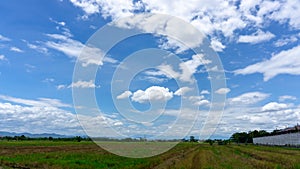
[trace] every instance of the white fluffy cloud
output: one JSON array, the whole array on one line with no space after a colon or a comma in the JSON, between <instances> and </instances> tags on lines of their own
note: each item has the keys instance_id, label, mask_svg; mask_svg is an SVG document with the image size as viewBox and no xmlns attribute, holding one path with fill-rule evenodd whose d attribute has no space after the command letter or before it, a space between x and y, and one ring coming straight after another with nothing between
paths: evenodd
<instances>
[{"instance_id":1,"label":"white fluffy cloud","mask_svg":"<svg viewBox=\"0 0 300 169\"><path fill-rule=\"evenodd\" d=\"M62 134L70 136L75 135L83 135L87 134L82 130L81 124L85 125L86 129L90 130L91 129L95 131L95 127L97 127L96 133L88 133L91 134L99 134L94 136L103 136L109 137L111 133L111 130L107 130L107 126L120 126L124 123L115 117L117 116L111 115L103 114L95 116L91 116L78 114L79 115L74 114L69 111L65 110L65 108L71 108L72 106L68 104L64 103L57 99L41 98L34 100L19 98L8 96L0 95L0 128L4 131L12 132L49 133L53 133ZM91 111L87 112L91 114ZM80 119L80 124L78 120L78 119ZM116 135L112 135L115 137Z\"/></svg>"},{"instance_id":2,"label":"white fluffy cloud","mask_svg":"<svg viewBox=\"0 0 300 169\"><path fill-rule=\"evenodd\" d=\"M250 43L254 44L262 42L267 41L275 37L275 35L269 32L264 32L260 30L258 30L258 31L250 35L241 35L238 40L238 42L246 43Z\"/></svg>"},{"instance_id":3,"label":"white fluffy cloud","mask_svg":"<svg viewBox=\"0 0 300 169\"><path fill-rule=\"evenodd\" d=\"M157 73L152 73L152 75L160 75L158 76L164 75L171 79L171 78L178 79L176 78L180 77L180 73L176 72L171 65L163 64L161 65L160 65L156 68L160 71L155 72Z\"/></svg>"},{"instance_id":4,"label":"white fluffy cloud","mask_svg":"<svg viewBox=\"0 0 300 169\"><path fill-rule=\"evenodd\" d=\"M245 93L233 98L228 99L229 103L229 104L234 105L249 105L257 103L263 100L264 100L270 96L270 95L265 93L259 92L247 92L249 93Z\"/></svg>"},{"instance_id":5,"label":"white fluffy cloud","mask_svg":"<svg viewBox=\"0 0 300 169\"><path fill-rule=\"evenodd\" d=\"M11 39L0 34L0 41L11 41Z\"/></svg>"},{"instance_id":6,"label":"white fluffy cloud","mask_svg":"<svg viewBox=\"0 0 300 169\"><path fill-rule=\"evenodd\" d=\"M194 27L190 25L187 26L187 23L179 19L173 17L162 15L145 14L145 15L126 18L126 20L116 20L114 23L115 26L123 28L136 28L142 31L142 32L151 33L155 34L156 36L160 36L161 38L159 42L159 46L163 49L174 49L176 53L180 53L190 48L198 47L202 43L203 39L203 35Z\"/></svg>"},{"instance_id":7,"label":"white fluffy cloud","mask_svg":"<svg viewBox=\"0 0 300 169\"><path fill-rule=\"evenodd\" d=\"M5 103L0 103L0 126L2 130L13 132L20 132L43 133L54 133L70 135L70 133L77 134L84 134L80 126L80 125L76 119L76 115L62 109L55 107L55 105L49 105L39 106L40 105L45 104L43 100L41 104L37 103L38 106L28 106L21 105L17 104Z\"/></svg>"},{"instance_id":8,"label":"white fluffy cloud","mask_svg":"<svg viewBox=\"0 0 300 169\"><path fill-rule=\"evenodd\" d=\"M203 94L209 94L211 93L207 90L203 90L199 93L201 94L205 95Z\"/></svg>"},{"instance_id":9,"label":"white fluffy cloud","mask_svg":"<svg viewBox=\"0 0 300 169\"><path fill-rule=\"evenodd\" d=\"M244 75L256 73L262 73L264 76L264 81L267 81L276 76L280 74L285 74L300 75L300 61L299 57L300 53L300 46L299 46L294 47L294 48L286 50L274 55L268 60L263 61L252 65L247 66L246 68L235 70L234 73Z\"/></svg>"},{"instance_id":10,"label":"white fluffy cloud","mask_svg":"<svg viewBox=\"0 0 300 169\"><path fill-rule=\"evenodd\" d=\"M299 29L300 27L300 19L299 21L300 16L299 12L300 8L299 5L300 1L298 0L285 0L287 1L282 1L279 10L276 11L269 16L269 18L276 20L282 23L287 22L294 28Z\"/></svg>"},{"instance_id":11,"label":"white fluffy cloud","mask_svg":"<svg viewBox=\"0 0 300 169\"><path fill-rule=\"evenodd\" d=\"M93 80L87 81L79 80L75 82L74 82L69 85L58 85L57 88L58 90L66 88L97 88L101 87L99 85L95 85L95 82Z\"/></svg>"},{"instance_id":12,"label":"white fluffy cloud","mask_svg":"<svg viewBox=\"0 0 300 169\"><path fill-rule=\"evenodd\" d=\"M189 96L188 100L189 98L189 102L190 100L194 105L201 106L208 106L210 103L211 102L206 99L205 98L203 95L198 95L200 96Z\"/></svg>"},{"instance_id":13,"label":"white fluffy cloud","mask_svg":"<svg viewBox=\"0 0 300 169\"><path fill-rule=\"evenodd\" d=\"M212 39L211 40L211 48L215 50L217 52L222 52L224 48L225 50L226 46L224 45L218 40L214 38Z\"/></svg>"},{"instance_id":14,"label":"white fluffy cloud","mask_svg":"<svg viewBox=\"0 0 300 169\"><path fill-rule=\"evenodd\" d=\"M205 100L201 100L195 103L195 105L202 106L208 106L210 103L210 101L203 99Z\"/></svg>"},{"instance_id":15,"label":"white fluffy cloud","mask_svg":"<svg viewBox=\"0 0 300 169\"><path fill-rule=\"evenodd\" d=\"M276 47L279 47L287 45L295 42L298 41L298 37L294 35L291 35L291 36L277 40L274 44Z\"/></svg>"},{"instance_id":16,"label":"white fluffy cloud","mask_svg":"<svg viewBox=\"0 0 300 169\"><path fill-rule=\"evenodd\" d=\"M168 88L157 86L152 86L148 88L145 91L141 90L137 90L137 91L133 93L131 99L136 102L140 103L144 103L150 101L167 101L173 98L173 92L171 92Z\"/></svg>"},{"instance_id":17,"label":"white fluffy cloud","mask_svg":"<svg viewBox=\"0 0 300 169\"><path fill-rule=\"evenodd\" d=\"M160 65L156 68L160 71L156 72L152 71L152 75L160 75L158 76L164 75L170 78L178 79L184 82L188 82L192 83L193 81L193 74L196 73L198 68L202 65L206 65L211 63L211 61L205 58L204 55L200 54L196 54L192 56L192 59L186 61L179 64L179 68L181 71L182 72L178 72L174 70L173 65L169 65L165 64Z\"/></svg>"},{"instance_id":18,"label":"white fluffy cloud","mask_svg":"<svg viewBox=\"0 0 300 169\"><path fill-rule=\"evenodd\" d=\"M180 96L184 95L188 92L192 90L191 88L187 87L182 87L180 88L176 91L175 91L174 95Z\"/></svg>"},{"instance_id":19,"label":"white fluffy cloud","mask_svg":"<svg viewBox=\"0 0 300 169\"><path fill-rule=\"evenodd\" d=\"M294 100L298 99L294 96L286 95L282 95L284 96L280 96L278 100L281 102L283 102L288 100L292 101L290 100Z\"/></svg>"},{"instance_id":20,"label":"white fluffy cloud","mask_svg":"<svg viewBox=\"0 0 300 169\"><path fill-rule=\"evenodd\" d=\"M262 0L255 0L253 1L243 0L238 3L236 1L226 0L228 1L220 0L191 0L187 1L181 0L177 1L161 0L142 0L138 1L126 0L121 2L116 0L105 0L101 1L95 0L70 0L74 5L81 8L88 15L99 13L105 18L110 17L114 20L126 16L132 15L137 11L145 11L155 13L167 14L178 17L192 24L198 29L208 35L214 35L216 32L221 33L226 37L230 37L234 36L234 31L251 27L258 31L257 34L252 36L250 35L242 36L239 40L243 42L256 43L272 38L273 35L269 32L265 32L259 31L263 27L271 20L283 24L287 23L295 29L300 29L299 12L299 0L274 1ZM219 50L221 50L223 46L219 44ZM180 26L175 29L181 29ZM171 40L169 44L172 44ZM140 22L135 22L139 24Z\"/></svg>"},{"instance_id":21,"label":"white fluffy cloud","mask_svg":"<svg viewBox=\"0 0 300 169\"><path fill-rule=\"evenodd\" d=\"M117 99L122 99L129 98L132 94L132 92L130 91L126 91L121 94L117 96Z\"/></svg>"},{"instance_id":22,"label":"white fluffy cloud","mask_svg":"<svg viewBox=\"0 0 300 169\"><path fill-rule=\"evenodd\" d=\"M74 5L79 7L81 8L88 14L98 13L99 11L100 5L97 4L96 1L92 0L81 0L83 1L77 0L70 0Z\"/></svg>"},{"instance_id":23,"label":"white fluffy cloud","mask_svg":"<svg viewBox=\"0 0 300 169\"><path fill-rule=\"evenodd\" d=\"M220 94L226 94L230 92L231 90L228 88L221 88L217 90L216 89L215 93Z\"/></svg>"},{"instance_id":24,"label":"white fluffy cloud","mask_svg":"<svg viewBox=\"0 0 300 169\"><path fill-rule=\"evenodd\" d=\"M192 79L193 74L196 73L197 69L200 65L205 65L211 63L211 61L207 59L204 58L204 55L200 54L195 54L197 55L193 55L191 60L186 61L181 63L180 64L179 66L182 71L181 75L180 75L179 79L185 82L190 82L194 81Z\"/></svg>"},{"instance_id":25,"label":"white fluffy cloud","mask_svg":"<svg viewBox=\"0 0 300 169\"><path fill-rule=\"evenodd\" d=\"M6 60L6 57L4 55L0 55L0 61Z\"/></svg>"},{"instance_id":26,"label":"white fluffy cloud","mask_svg":"<svg viewBox=\"0 0 300 169\"><path fill-rule=\"evenodd\" d=\"M274 102L271 102L267 104L262 107L262 111L276 111L288 108L289 106L287 104Z\"/></svg>"},{"instance_id":27,"label":"white fluffy cloud","mask_svg":"<svg viewBox=\"0 0 300 169\"><path fill-rule=\"evenodd\" d=\"M134 2L130 0L122 1L114 1L80 0L70 0L75 6L79 7L89 15L96 13L100 13L105 18L110 17L115 21L120 18L133 15L137 11L145 11L153 13L165 14L178 17L191 24L197 29L207 34L212 35L217 32L221 32L226 37L232 36L235 30L243 28L247 25L242 19L242 17L236 6L232 5L233 3L225 1L219 0L208 1L204 0L180 1L171 1L165 0L161 1L151 0L143 0ZM117 23L118 26L123 27L134 26L144 31L162 35L168 34L169 36L161 39L161 43L160 47L164 49L176 49L177 54L187 49L187 46L192 47L196 47L202 43L203 37L195 36L194 30L187 27L183 27L181 21L171 19L153 16L155 17L143 17L141 18L137 17L125 23ZM220 43L215 43L214 41L213 45L218 51L225 47L225 46ZM186 43L183 45L174 39L168 37L178 37L180 41Z\"/></svg>"},{"instance_id":28,"label":"white fluffy cloud","mask_svg":"<svg viewBox=\"0 0 300 169\"><path fill-rule=\"evenodd\" d=\"M300 118L300 111L299 106L289 103L284 104L275 102L270 102L266 104L261 105L261 103L267 99L270 95L265 93L257 92L250 92L248 93L244 93L239 96L233 98L229 98L228 101L229 105L225 108L222 119L219 125L218 129L215 134L218 135L227 135L228 138L232 133L237 132L243 132L251 130L263 130L272 131L276 128L281 129L285 128L287 126L291 126L296 125Z\"/></svg>"},{"instance_id":29,"label":"white fluffy cloud","mask_svg":"<svg viewBox=\"0 0 300 169\"><path fill-rule=\"evenodd\" d=\"M15 47L11 47L10 50L11 51L17 52L20 53L25 52L19 48Z\"/></svg>"},{"instance_id":30,"label":"white fluffy cloud","mask_svg":"<svg viewBox=\"0 0 300 169\"><path fill-rule=\"evenodd\" d=\"M74 82L67 87L70 88L95 88L100 86L96 86L94 81L92 80L88 81L84 81L80 80L76 82Z\"/></svg>"}]
</instances>

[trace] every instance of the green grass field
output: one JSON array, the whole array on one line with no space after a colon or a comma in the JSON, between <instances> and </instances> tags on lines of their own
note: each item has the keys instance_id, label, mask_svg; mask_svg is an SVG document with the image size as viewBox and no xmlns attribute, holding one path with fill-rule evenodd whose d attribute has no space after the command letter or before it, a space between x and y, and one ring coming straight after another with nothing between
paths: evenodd
<instances>
[{"instance_id":1,"label":"green grass field","mask_svg":"<svg viewBox=\"0 0 300 169\"><path fill-rule=\"evenodd\" d=\"M277 168L296 168L300 169L300 149L276 147L270 147L250 145L215 145L211 146L207 144L189 143L181 143L166 153L156 156L148 158L142 158L138 159L121 157L110 153L100 148L92 142L65 142L61 141L57 142L53 141L0 141L0 168L76 168L106 168L113 169L120 168L124 169L139 168L176 168L180 169L189 168L223 168L227 169L236 168L244 169L261 168L268 168L272 169Z\"/></svg>"}]
</instances>

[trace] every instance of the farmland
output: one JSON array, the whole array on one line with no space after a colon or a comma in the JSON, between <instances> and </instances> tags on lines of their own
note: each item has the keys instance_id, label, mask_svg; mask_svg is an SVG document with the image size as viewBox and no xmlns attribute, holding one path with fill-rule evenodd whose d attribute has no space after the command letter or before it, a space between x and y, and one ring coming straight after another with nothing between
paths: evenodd
<instances>
[{"instance_id":1,"label":"farmland","mask_svg":"<svg viewBox=\"0 0 300 169\"><path fill-rule=\"evenodd\" d=\"M100 148L92 142L84 141L80 142L66 141L0 141L0 168L87 168L110 168L114 169L121 168L176 168L229 168L273 168L300 168L300 149L277 147L270 147L250 145L238 145L234 144L228 145L214 145L194 143L181 143L166 153L156 156L148 158L140 158L138 159L122 157L112 154Z\"/></svg>"}]
</instances>

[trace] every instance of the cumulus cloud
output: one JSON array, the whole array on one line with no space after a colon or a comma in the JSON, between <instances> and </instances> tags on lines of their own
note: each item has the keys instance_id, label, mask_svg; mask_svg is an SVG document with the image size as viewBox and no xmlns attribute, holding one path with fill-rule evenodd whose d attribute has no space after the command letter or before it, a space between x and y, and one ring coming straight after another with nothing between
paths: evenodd
<instances>
[{"instance_id":1,"label":"cumulus cloud","mask_svg":"<svg viewBox=\"0 0 300 169\"><path fill-rule=\"evenodd\" d=\"M128 18L125 20L116 20L114 23L115 26L127 29L130 28L136 28L142 31L142 32L151 33L156 36L160 37L159 43L159 47L163 49L174 49L176 53L180 53L190 48L194 48L202 44L204 36L193 26L182 26L187 24L187 23L174 17L161 15L150 14L146 14L142 16L135 16Z\"/></svg>"},{"instance_id":2,"label":"cumulus cloud","mask_svg":"<svg viewBox=\"0 0 300 169\"><path fill-rule=\"evenodd\" d=\"M191 101L194 105L201 106L208 106L210 103L211 102L206 99L205 98L203 95L198 95L200 96L190 96L188 97L189 101Z\"/></svg>"},{"instance_id":3,"label":"cumulus cloud","mask_svg":"<svg viewBox=\"0 0 300 169\"><path fill-rule=\"evenodd\" d=\"M59 90L66 88L66 85L60 84L61 85L57 85L56 88Z\"/></svg>"},{"instance_id":4,"label":"cumulus cloud","mask_svg":"<svg viewBox=\"0 0 300 169\"><path fill-rule=\"evenodd\" d=\"M202 65L206 65L211 63L211 61L205 58L203 54L196 54L192 56L192 59L182 62L178 65L180 70L182 70L180 72L174 70L173 65L163 64L158 66L157 69L160 71L154 71L148 72L148 74L155 75L159 76L164 75L170 79L172 78L177 79L178 79L184 82L188 82L192 83L194 81L193 78L193 74L195 74L196 73L198 68Z\"/></svg>"},{"instance_id":5,"label":"cumulus cloud","mask_svg":"<svg viewBox=\"0 0 300 169\"><path fill-rule=\"evenodd\" d=\"M76 115L62 109L55 107L55 105L45 105L45 101L41 101L41 103L35 103L34 105L28 106L18 104L4 103L0 103L0 125L1 129L5 131L16 132L21 132L42 133L54 133L70 135L73 134L84 134L76 118ZM39 106L43 105L45 106Z\"/></svg>"},{"instance_id":6,"label":"cumulus cloud","mask_svg":"<svg viewBox=\"0 0 300 169\"><path fill-rule=\"evenodd\" d=\"M217 52L222 52L224 48L225 50L226 46L224 45L218 40L214 38L212 39L211 40L211 48L215 50Z\"/></svg>"},{"instance_id":7,"label":"cumulus cloud","mask_svg":"<svg viewBox=\"0 0 300 169\"><path fill-rule=\"evenodd\" d=\"M202 106L208 106L210 103L210 101L206 100L201 100L197 102L196 101L195 105Z\"/></svg>"},{"instance_id":8,"label":"cumulus cloud","mask_svg":"<svg viewBox=\"0 0 300 169\"><path fill-rule=\"evenodd\" d=\"M37 100L32 100L20 98L16 98L9 96L5 96L1 95L0 110L0 126L3 131L14 132L46 133L53 133L62 134L70 136L75 135L84 135L86 134L83 130L78 120L79 117L81 123L85 125L86 129L91 129L95 130L95 125L98 131L101 131L100 136L111 136L111 131L106 130L107 126L120 126L124 123L111 115L104 114L95 116L90 116L78 114L78 116L62 108L66 107L70 107L70 105L62 103L61 101L57 99L41 98ZM99 132L96 132L96 136L99 136Z\"/></svg>"},{"instance_id":9,"label":"cumulus cloud","mask_svg":"<svg viewBox=\"0 0 300 169\"><path fill-rule=\"evenodd\" d=\"M297 36L289 36L291 37L283 38L278 40L273 44L277 47L279 47L287 45L295 42L299 40L298 39Z\"/></svg>"},{"instance_id":10,"label":"cumulus cloud","mask_svg":"<svg viewBox=\"0 0 300 169\"><path fill-rule=\"evenodd\" d=\"M235 70L234 72L236 75L239 74L244 75L256 73L262 73L264 76L264 81L267 81L276 76L280 74L300 75L300 61L299 57L300 53L300 46L296 46L296 47L286 50L282 51L279 53L274 55L268 60L267 60L250 65L242 69Z\"/></svg>"},{"instance_id":11,"label":"cumulus cloud","mask_svg":"<svg viewBox=\"0 0 300 169\"><path fill-rule=\"evenodd\" d=\"M10 51L12 51L20 53L24 52L24 51L16 47L12 47L11 46Z\"/></svg>"},{"instance_id":12,"label":"cumulus cloud","mask_svg":"<svg viewBox=\"0 0 300 169\"><path fill-rule=\"evenodd\" d=\"M245 93L233 98L228 99L230 104L233 105L233 104L236 105L249 105L257 103L263 100L264 100L270 96L270 94L268 94L260 92L247 92L249 93Z\"/></svg>"},{"instance_id":13,"label":"cumulus cloud","mask_svg":"<svg viewBox=\"0 0 300 169\"><path fill-rule=\"evenodd\" d=\"M256 129L257 130L263 130L272 131L276 128L280 129L297 124L300 118L300 111L299 106L289 103L283 103L271 102L262 105L259 103L265 100L271 95L266 93L256 92L248 92L232 98L228 98L228 104L225 108L222 119L219 125L218 129L215 134L218 135L227 135L229 138L231 134L235 132L242 132Z\"/></svg>"},{"instance_id":14,"label":"cumulus cloud","mask_svg":"<svg viewBox=\"0 0 300 169\"><path fill-rule=\"evenodd\" d=\"M292 101L290 100L294 100L298 99L294 96L286 95L281 96L279 97L279 101L282 102L289 100Z\"/></svg>"},{"instance_id":15,"label":"cumulus cloud","mask_svg":"<svg viewBox=\"0 0 300 169\"><path fill-rule=\"evenodd\" d=\"M203 90L199 93L201 94L205 95L203 94L209 94L211 93L207 90Z\"/></svg>"},{"instance_id":16,"label":"cumulus cloud","mask_svg":"<svg viewBox=\"0 0 300 169\"><path fill-rule=\"evenodd\" d=\"M299 21L300 16L299 11L300 9L298 0L289 0L281 2L280 8L270 15L269 18L273 19L282 23L288 22L293 28L299 29L300 27L300 19Z\"/></svg>"},{"instance_id":17,"label":"cumulus cloud","mask_svg":"<svg viewBox=\"0 0 300 169\"><path fill-rule=\"evenodd\" d=\"M129 98L132 94L132 92L130 91L126 91L121 94L117 96L117 99L122 99Z\"/></svg>"},{"instance_id":18,"label":"cumulus cloud","mask_svg":"<svg viewBox=\"0 0 300 169\"><path fill-rule=\"evenodd\" d=\"M276 111L288 108L289 106L287 104L274 102L269 102L271 103L268 103L262 107L262 111Z\"/></svg>"},{"instance_id":19,"label":"cumulus cloud","mask_svg":"<svg viewBox=\"0 0 300 169\"><path fill-rule=\"evenodd\" d=\"M57 86L57 88L58 90L66 88L97 88L101 87L94 84L96 83L92 80L88 81L79 80L75 82L74 82L69 85L64 85L62 84Z\"/></svg>"},{"instance_id":20,"label":"cumulus cloud","mask_svg":"<svg viewBox=\"0 0 300 169\"><path fill-rule=\"evenodd\" d=\"M139 1L135 2L128 0L121 1L115 0L105 0L101 1L95 0L70 0L73 4L73 5L83 9L86 14L89 15L97 13L101 13L104 18L111 17L115 19L132 15L132 13L136 10L140 9L143 7Z\"/></svg>"},{"instance_id":21,"label":"cumulus cloud","mask_svg":"<svg viewBox=\"0 0 300 169\"><path fill-rule=\"evenodd\" d=\"M228 88L221 88L217 90L216 89L215 93L220 94L226 94L230 92L231 90Z\"/></svg>"},{"instance_id":22,"label":"cumulus cloud","mask_svg":"<svg viewBox=\"0 0 300 169\"><path fill-rule=\"evenodd\" d=\"M82 0L84 1L74 0L70 0L73 4L74 5L81 8L88 14L98 13L99 11L100 5L97 4L96 1Z\"/></svg>"},{"instance_id":23,"label":"cumulus cloud","mask_svg":"<svg viewBox=\"0 0 300 169\"><path fill-rule=\"evenodd\" d=\"M173 98L173 92L171 92L168 88L157 86L152 86L148 88L145 91L141 90L137 90L137 91L133 93L131 98L133 102L134 101L140 103L144 103L150 101L167 101Z\"/></svg>"},{"instance_id":24,"label":"cumulus cloud","mask_svg":"<svg viewBox=\"0 0 300 169\"><path fill-rule=\"evenodd\" d=\"M11 41L11 39L0 34L0 41Z\"/></svg>"},{"instance_id":25,"label":"cumulus cloud","mask_svg":"<svg viewBox=\"0 0 300 169\"><path fill-rule=\"evenodd\" d=\"M203 54L196 54L194 55L193 55L191 60L186 61L179 64L179 66L182 71L181 75L180 75L179 79L185 82L191 82L193 81L192 76L195 72L196 74L197 68L201 65L206 65L210 63L211 63L211 61L207 59L205 59Z\"/></svg>"},{"instance_id":26,"label":"cumulus cloud","mask_svg":"<svg viewBox=\"0 0 300 169\"><path fill-rule=\"evenodd\" d=\"M178 79L176 78L180 77L180 73L176 72L171 65L163 64L161 65L160 65L156 68L160 71L155 72L157 73L152 73L152 75L164 75L171 79L171 78Z\"/></svg>"},{"instance_id":27,"label":"cumulus cloud","mask_svg":"<svg viewBox=\"0 0 300 169\"><path fill-rule=\"evenodd\" d=\"M191 88L187 87L182 87L180 88L176 91L175 91L174 95L180 96L184 95L188 92L192 90Z\"/></svg>"},{"instance_id":28,"label":"cumulus cloud","mask_svg":"<svg viewBox=\"0 0 300 169\"><path fill-rule=\"evenodd\" d=\"M0 61L2 61L7 60L5 56L4 55L0 55Z\"/></svg>"},{"instance_id":29,"label":"cumulus cloud","mask_svg":"<svg viewBox=\"0 0 300 169\"><path fill-rule=\"evenodd\" d=\"M273 20L282 23L287 23L296 29L300 29L299 14L299 8L298 1L251 1L243 0L239 3L235 3L231 1L216 0L208 1L199 0L183 1L184 0L171 2L167 0L148 0L134 1L128 0L120 2L118 1L112 1L104 0L106 1L86 0L70 0L74 5L81 8L88 15L96 13L101 13L104 18L110 17L114 20L121 17L133 15L137 11L145 11L149 12L167 14L178 17L191 23L204 33L212 35L215 32L222 32L225 37L229 37L232 36L234 31L249 27L254 27L258 28L263 27L265 22L269 20Z\"/></svg>"},{"instance_id":30,"label":"cumulus cloud","mask_svg":"<svg viewBox=\"0 0 300 169\"><path fill-rule=\"evenodd\" d=\"M246 43L250 43L254 44L259 43L266 41L268 41L273 38L275 37L275 35L269 32L264 32L260 30L258 30L258 31L250 35L241 35L238 40L238 42Z\"/></svg>"},{"instance_id":31,"label":"cumulus cloud","mask_svg":"<svg viewBox=\"0 0 300 169\"><path fill-rule=\"evenodd\" d=\"M88 81L84 81L81 80L74 82L67 87L70 88L96 88L101 86L96 86L94 81L92 80Z\"/></svg>"}]
</instances>

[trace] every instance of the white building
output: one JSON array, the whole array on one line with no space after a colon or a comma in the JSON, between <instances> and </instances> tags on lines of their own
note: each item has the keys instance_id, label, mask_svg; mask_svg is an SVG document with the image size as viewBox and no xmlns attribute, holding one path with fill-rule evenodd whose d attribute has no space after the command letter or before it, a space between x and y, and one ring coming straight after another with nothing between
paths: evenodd
<instances>
[{"instance_id":1,"label":"white building","mask_svg":"<svg viewBox=\"0 0 300 169\"><path fill-rule=\"evenodd\" d=\"M285 134L270 136L261 137L253 138L253 142L254 144L271 145L277 145L281 146L288 145L296 146L300 146L300 132L296 132L298 133L293 133Z\"/></svg>"}]
</instances>

